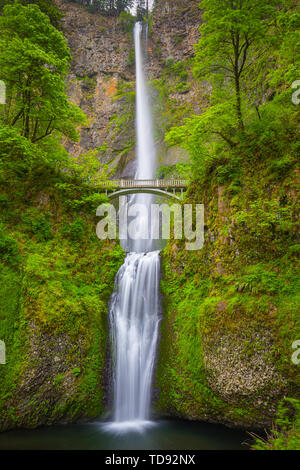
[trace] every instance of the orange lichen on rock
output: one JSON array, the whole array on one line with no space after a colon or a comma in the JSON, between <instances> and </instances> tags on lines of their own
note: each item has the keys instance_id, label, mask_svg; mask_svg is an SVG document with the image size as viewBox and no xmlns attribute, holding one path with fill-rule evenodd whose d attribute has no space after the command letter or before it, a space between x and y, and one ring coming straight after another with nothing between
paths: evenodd
<instances>
[{"instance_id":1,"label":"orange lichen on rock","mask_svg":"<svg viewBox=\"0 0 300 470\"><path fill-rule=\"evenodd\" d=\"M113 96L117 93L118 85L118 81L116 77L113 77L109 82L105 88L105 95L108 96Z\"/></svg>"}]
</instances>

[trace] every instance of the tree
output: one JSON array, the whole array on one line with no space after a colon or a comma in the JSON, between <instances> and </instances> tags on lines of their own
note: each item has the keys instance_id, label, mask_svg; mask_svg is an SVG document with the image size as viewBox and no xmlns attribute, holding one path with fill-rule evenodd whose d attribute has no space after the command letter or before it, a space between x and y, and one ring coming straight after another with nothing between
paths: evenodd
<instances>
[{"instance_id":1,"label":"tree","mask_svg":"<svg viewBox=\"0 0 300 470\"><path fill-rule=\"evenodd\" d=\"M84 115L81 110L69 102L65 87L65 79L71 58L66 40L60 32L52 26L47 15L41 12L37 5L30 5L26 7L19 4L5 6L0 21L0 78L5 82L7 91L7 102L2 115L2 120L5 125L16 127L20 134L33 142L37 142L57 131L72 139L78 138L74 127L84 121Z\"/></svg>"},{"instance_id":2,"label":"tree","mask_svg":"<svg viewBox=\"0 0 300 470\"><path fill-rule=\"evenodd\" d=\"M141 21L146 17L148 17L149 9L149 1L147 0L137 0L136 5L136 15L138 20Z\"/></svg>"},{"instance_id":3,"label":"tree","mask_svg":"<svg viewBox=\"0 0 300 470\"><path fill-rule=\"evenodd\" d=\"M224 82L232 83L235 95L235 106L239 128L244 130L244 125L241 98L243 77L255 63L260 53L266 49L261 48L262 42L266 40L266 33L270 24L276 13L277 0L221 0L217 1L203 0L200 5L204 11L203 18L204 22L200 29L201 33L201 38L197 46L195 72L197 76L203 78L212 77L213 74Z\"/></svg>"},{"instance_id":4,"label":"tree","mask_svg":"<svg viewBox=\"0 0 300 470\"><path fill-rule=\"evenodd\" d=\"M283 0L277 8L277 2L249 0L212 2L208 0L203 0L200 5L207 8L204 19L208 22L201 27L202 36L198 45L194 65L194 73L200 78L206 80L202 84L203 94L206 90L209 105L199 114L186 119L183 126L173 127L165 137L169 145L180 145L188 150L192 160L194 174L204 179L214 170L222 183L226 178L236 179L240 166L241 158L250 158L259 155L265 158L272 155L279 160L273 166L280 171L293 166L299 152L299 144L296 136L299 131L299 109L292 102L293 86L299 75L299 62L300 18L295 0Z\"/></svg>"},{"instance_id":5,"label":"tree","mask_svg":"<svg viewBox=\"0 0 300 470\"><path fill-rule=\"evenodd\" d=\"M87 6L90 11L95 12L100 12L105 15L113 16L117 16L121 13L130 9L134 5L134 0L71 0L76 3L80 3L82 5Z\"/></svg>"},{"instance_id":6,"label":"tree","mask_svg":"<svg viewBox=\"0 0 300 470\"><path fill-rule=\"evenodd\" d=\"M56 5L53 0L18 0L18 3L23 4L21 5L35 4L39 6L40 10L44 13L50 18L51 24L57 28L60 26L60 21L63 16ZM0 11L3 11L4 5L11 4L15 3L15 0L0 0Z\"/></svg>"}]
</instances>

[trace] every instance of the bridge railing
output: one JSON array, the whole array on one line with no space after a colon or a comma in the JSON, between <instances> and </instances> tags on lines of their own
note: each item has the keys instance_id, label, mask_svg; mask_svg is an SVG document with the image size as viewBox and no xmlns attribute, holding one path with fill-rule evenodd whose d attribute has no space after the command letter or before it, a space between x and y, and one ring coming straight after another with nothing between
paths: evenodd
<instances>
[{"instance_id":1,"label":"bridge railing","mask_svg":"<svg viewBox=\"0 0 300 470\"><path fill-rule=\"evenodd\" d=\"M185 188L188 184L188 180L174 179L165 180L159 179L145 179L141 180L127 179L122 179L118 180L109 180L101 182L101 186L105 188L109 188L113 189L120 188L128 189L129 188L141 188L145 187L158 188Z\"/></svg>"}]
</instances>

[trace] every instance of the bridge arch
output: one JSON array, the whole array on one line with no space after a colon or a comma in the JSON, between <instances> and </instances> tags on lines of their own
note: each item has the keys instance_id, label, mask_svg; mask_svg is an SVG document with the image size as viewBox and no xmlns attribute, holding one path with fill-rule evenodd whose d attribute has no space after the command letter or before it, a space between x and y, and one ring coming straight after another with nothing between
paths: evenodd
<instances>
[{"instance_id":1,"label":"bridge arch","mask_svg":"<svg viewBox=\"0 0 300 470\"><path fill-rule=\"evenodd\" d=\"M174 193L172 193L156 188L149 188L146 187L142 188L130 188L118 190L110 194L108 194L108 198L112 200L121 196L129 195L132 194L143 193L152 194L158 196L163 196L163 197L177 200L181 201L181 198Z\"/></svg>"}]
</instances>

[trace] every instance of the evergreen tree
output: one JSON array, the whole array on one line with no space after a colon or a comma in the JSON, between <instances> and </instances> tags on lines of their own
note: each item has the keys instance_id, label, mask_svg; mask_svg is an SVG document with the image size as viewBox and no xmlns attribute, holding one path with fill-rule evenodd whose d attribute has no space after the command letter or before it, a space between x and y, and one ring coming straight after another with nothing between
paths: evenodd
<instances>
[{"instance_id":1,"label":"evergreen tree","mask_svg":"<svg viewBox=\"0 0 300 470\"><path fill-rule=\"evenodd\" d=\"M73 1L87 7L90 11L95 12L99 12L102 14L112 16L117 16L124 11L128 11L134 4L134 0L71 0Z\"/></svg>"},{"instance_id":2,"label":"evergreen tree","mask_svg":"<svg viewBox=\"0 0 300 470\"><path fill-rule=\"evenodd\" d=\"M142 21L145 17L148 17L149 3L149 1L147 0L137 0L136 9L136 14L138 21Z\"/></svg>"}]
</instances>

